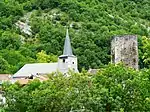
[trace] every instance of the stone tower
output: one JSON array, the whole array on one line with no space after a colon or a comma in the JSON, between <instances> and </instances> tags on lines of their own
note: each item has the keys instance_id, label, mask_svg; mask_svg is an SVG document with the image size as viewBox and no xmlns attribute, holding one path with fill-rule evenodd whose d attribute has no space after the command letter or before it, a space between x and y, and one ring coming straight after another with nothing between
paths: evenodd
<instances>
[{"instance_id":1,"label":"stone tower","mask_svg":"<svg viewBox=\"0 0 150 112\"><path fill-rule=\"evenodd\" d=\"M65 42L64 46L63 55L59 56L58 63L58 70L64 74L64 75L67 74L67 73L69 69L75 71L73 72L78 72L78 69L77 64L78 66L77 61L77 57L73 55L71 45L69 36L68 29L67 29Z\"/></svg>"},{"instance_id":2,"label":"stone tower","mask_svg":"<svg viewBox=\"0 0 150 112\"><path fill-rule=\"evenodd\" d=\"M112 60L111 58L112 63L115 63L122 62L126 65L133 68L138 70L138 49L137 36L133 35L126 35L122 36L116 36L112 39L111 46L111 50Z\"/></svg>"}]
</instances>

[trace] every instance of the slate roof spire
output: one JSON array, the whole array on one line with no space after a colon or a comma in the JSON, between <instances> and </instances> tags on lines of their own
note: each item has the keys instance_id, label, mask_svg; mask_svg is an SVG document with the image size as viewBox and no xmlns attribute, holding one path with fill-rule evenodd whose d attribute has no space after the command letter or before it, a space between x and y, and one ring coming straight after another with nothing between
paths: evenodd
<instances>
[{"instance_id":1,"label":"slate roof spire","mask_svg":"<svg viewBox=\"0 0 150 112\"><path fill-rule=\"evenodd\" d=\"M66 37L64 46L63 55L72 56L73 56L71 45L69 36L68 29L67 29L66 33Z\"/></svg>"}]
</instances>

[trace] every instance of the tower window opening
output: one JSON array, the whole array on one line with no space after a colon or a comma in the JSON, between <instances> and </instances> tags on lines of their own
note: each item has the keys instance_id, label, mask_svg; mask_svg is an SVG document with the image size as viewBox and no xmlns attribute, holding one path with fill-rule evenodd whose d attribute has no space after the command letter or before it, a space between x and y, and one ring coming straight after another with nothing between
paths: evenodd
<instances>
[{"instance_id":1,"label":"tower window opening","mask_svg":"<svg viewBox=\"0 0 150 112\"><path fill-rule=\"evenodd\" d=\"M63 63L65 63L65 59L63 59Z\"/></svg>"},{"instance_id":2,"label":"tower window opening","mask_svg":"<svg viewBox=\"0 0 150 112\"><path fill-rule=\"evenodd\" d=\"M71 63L74 64L74 62Z\"/></svg>"}]
</instances>

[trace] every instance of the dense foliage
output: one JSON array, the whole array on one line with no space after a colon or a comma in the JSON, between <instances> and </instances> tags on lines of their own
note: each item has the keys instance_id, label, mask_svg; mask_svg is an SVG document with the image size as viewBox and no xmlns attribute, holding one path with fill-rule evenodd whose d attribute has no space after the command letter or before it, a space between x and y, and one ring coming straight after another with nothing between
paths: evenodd
<instances>
[{"instance_id":1,"label":"dense foliage","mask_svg":"<svg viewBox=\"0 0 150 112\"><path fill-rule=\"evenodd\" d=\"M130 34L134 34L138 35L139 39L139 47L140 61L139 63L141 68L149 67L149 56L150 48L143 45L142 35L146 37L144 38L149 38L150 34L150 0L86 0L1 0L0 3L0 73L13 73L15 72L26 63L38 62L42 62L41 60L45 62L58 61L54 58L62 54L66 27L70 27L69 31L70 33L71 40L74 53L78 58L80 71L84 67L85 69L92 68L97 68L101 67L110 62L110 45L111 37L117 35ZM31 28L32 35L29 35L23 32L21 29L17 28L16 23L19 21L21 21L28 24ZM38 59L40 58L36 56L42 51L46 55L50 55L51 59Z\"/></svg>"},{"instance_id":2,"label":"dense foliage","mask_svg":"<svg viewBox=\"0 0 150 112\"><path fill-rule=\"evenodd\" d=\"M83 70L82 73L72 73L70 70L70 77L63 77L60 73L58 76L51 74L48 81L42 82L36 80L23 87L19 84L10 84L6 83L3 87L7 101L7 105L5 105L4 110L11 112L88 112L99 112L97 111L106 112L104 111L111 112L128 112L135 111L146 112L150 110L150 69L144 69L137 71L124 67L121 65L110 65L104 66L110 62L110 43L112 36L128 34L134 34L138 36L139 50L139 62L140 68L150 68L150 0L73 0L0 0L0 73L14 73L26 63L44 62L56 62L58 56L62 54L66 28L68 27L74 54L78 57L79 65L79 69L85 68L87 70L89 67L94 68L101 68L97 74L92 75ZM17 26L17 24L25 25L27 29L23 29Z\"/></svg>"},{"instance_id":3,"label":"dense foliage","mask_svg":"<svg viewBox=\"0 0 150 112\"><path fill-rule=\"evenodd\" d=\"M74 73L70 72L70 77L65 77L60 74L58 75L50 75L48 80L44 82L40 82L39 80L35 80L31 82L23 87L18 83L14 84L10 84L6 83L3 87L5 91L5 96L7 99L7 104L4 109L9 112L107 112L148 112L150 109L150 70L145 69L141 71L136 71L125 67L121 65L109 65L104 68L100 70L97 74L93 75L86 72L87 71L82 71L82 73Z\"/></svg>"}]
</instances>

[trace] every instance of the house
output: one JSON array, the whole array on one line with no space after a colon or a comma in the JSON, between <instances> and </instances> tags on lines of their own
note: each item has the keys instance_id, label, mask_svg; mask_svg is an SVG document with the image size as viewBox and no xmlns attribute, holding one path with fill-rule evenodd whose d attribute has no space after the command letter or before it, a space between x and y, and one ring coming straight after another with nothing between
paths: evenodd
<instances>
[{"instance_id":1,"label":"house","mask_svg":"<svg viewBox=\"0 0 150 112\"><path fill-rule=\"evenodd\" d=\"M5 81L9 81L11 79L11 75L9 74L0 74L0 85L2 85L3 82ZM2 105L6 103L6 98L4 96L4 92L2 91L2 87L0 86L0 105Z\"/></svg>"},{"instance_id":2,"label":"house","mask_svg":"<svg viewBox=\"0 0 150 112\"><path fill-rule=\"evenodd\" d=\"M87 72L91 74L95 74L101 69L93 69L89 68L89 70Z\"/></svg>"},{"instance_id":3,"label":"house","mask_svg":"<svg viewBox=\"0 0 150 112\"><path fill-rule=\"evenodd\" d=\"M11 74L0 74L0 84L1 84L5 81L9 81L11 78Z\"/></svg>"},{"instance_id":4,"label":"house","mask_svg":"<svg viewBox=\"0 0 150 112\"><path fill-rule=\"evenodd\" d=\"M17 79L22 79L33 76L34 77L36 77L40 75L48 74L59 71L60 72L64 74L64 75L68 75L67 74L69 70L73 70L74 72L78 72L77 62L77 58L74 54L73 56L71 45L69 35L68 30L68 28L66 32L66 36L65 40L63 53L62 55L58 57L58 62L56 63L38 63L26 64L18 71L13 75L13 79L19 80Z\"/></svg>"},{"instance_id":5,"label":"house","mask_svg":"<svg viewBox=\"0 0 150 112\"><path fill-rule=\"evenodd\" d=\"M30 78L21 78L17 79L17 83L18 82L23 86L27 84L28 83L34 79L32 78L28 77ZM42 82L48 80L48 79L47 75L40 75L33 78L36 79L37 79Z\"/></svg>"}]
</instances>

